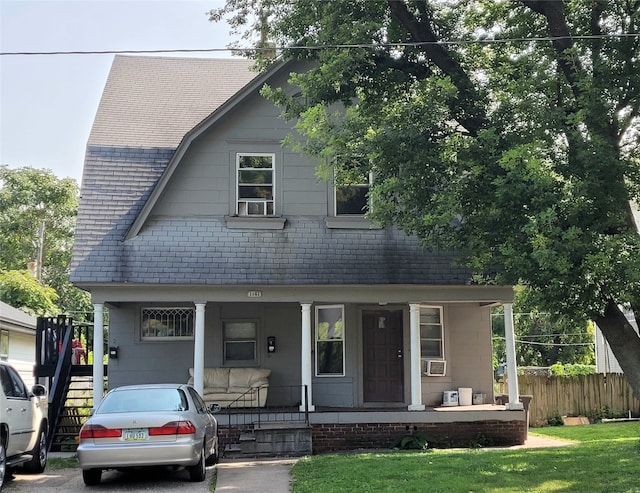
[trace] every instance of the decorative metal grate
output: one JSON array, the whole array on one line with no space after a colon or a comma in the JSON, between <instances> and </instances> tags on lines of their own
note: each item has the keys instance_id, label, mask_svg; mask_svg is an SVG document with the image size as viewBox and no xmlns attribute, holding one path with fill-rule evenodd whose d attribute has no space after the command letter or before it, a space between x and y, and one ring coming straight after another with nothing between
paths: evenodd
<instances>
[{"instance_id":1,"label":"decorative metal grate","mask_svg":"<svg viewBox=\"0 0 640 493\"><path fill-rule=\"evenodd\" d=\"M156 339L193 338L194 332L194 309L176 307L174 308L146 308L142 310L142 339Z\"/></svg>"}]
</instances>

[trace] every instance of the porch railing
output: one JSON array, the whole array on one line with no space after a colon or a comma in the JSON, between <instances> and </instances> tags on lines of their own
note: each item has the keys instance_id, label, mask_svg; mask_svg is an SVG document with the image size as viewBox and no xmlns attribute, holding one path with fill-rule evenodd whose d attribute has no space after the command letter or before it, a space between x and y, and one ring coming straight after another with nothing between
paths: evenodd
<instances>
[{"instance_id":1,"label":"porch railing","mask_svg":"<svg viewBox=\"0 0 640 493\"><path fill-rule=\"evenodd\" d=\"M229 428L250 426L257 428L266 423L289 423L294 422L309 424L308 391L307 385L296 385L294 386L279 386L257 387L251 388L226 407L221 409L227 417L227 424ZM260 394L268 391L271 396L275 395L277 402L289 403L281 405L267 405L263 407L255 404L261 402L261 395ZM302 404L299 397L303 395Z\"/></svg>"}]
</instances>

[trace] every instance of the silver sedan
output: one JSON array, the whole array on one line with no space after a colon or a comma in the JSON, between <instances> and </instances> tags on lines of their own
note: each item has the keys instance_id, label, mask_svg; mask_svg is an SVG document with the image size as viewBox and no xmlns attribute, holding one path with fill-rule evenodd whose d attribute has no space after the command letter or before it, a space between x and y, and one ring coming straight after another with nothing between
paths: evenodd
<instances>
[{"instance_id":1,"label":"silver sedan","mask_svg":"<svg viewBox=\"0 0 640 493\"><path fill-rule=\"evenodd\" d=\"M205 466L215 464L219 457L219 448L217 422L198 393L191 386L183 384L151 384L119 387L110 391L104 398L93 414L81 429L77 454L85 485L96 485L101 481L102 470L154 466L186 467L191 481L204 481L206 474Z\"/></svg>"}]
</instances>

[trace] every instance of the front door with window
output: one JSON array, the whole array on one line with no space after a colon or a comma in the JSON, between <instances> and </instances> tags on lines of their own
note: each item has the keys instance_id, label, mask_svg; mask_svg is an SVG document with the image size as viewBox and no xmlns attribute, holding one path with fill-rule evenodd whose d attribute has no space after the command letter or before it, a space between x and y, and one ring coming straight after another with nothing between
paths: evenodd
<instances>
[{"instance_id":1,"label":"front door with window","mask_svg":"<svg viewBox=\"0 0 640 493\"><path fill-rule=\"evenodd\" d=\"M362 314L364 362L363 387L363 397L365 402L379 402L383 403L396 402L403 402L404 398L403 373L403 310L364 310Z\"/></svg>"}]
</instances>

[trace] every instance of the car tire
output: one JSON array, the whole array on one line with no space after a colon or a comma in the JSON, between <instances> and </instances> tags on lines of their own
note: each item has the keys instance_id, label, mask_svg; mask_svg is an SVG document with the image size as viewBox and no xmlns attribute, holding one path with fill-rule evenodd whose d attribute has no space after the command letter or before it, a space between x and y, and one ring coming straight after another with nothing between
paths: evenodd
<instances>
[{"instance_id":1,"label":"car tire","mask_svg":"<svg viewBox=\"0 0 640 493\"><path fill-rule=\"evenodd\" d=\"M101 480L102 470L100 469L83 469L82 474L85 485L89 486L93 486L99 484Z\"/></svg>"},{"instance_id":2,"label":"car tire","mask_svg":"<svg viewBox=\"0 0 640 493\"><path fill-rule=\"evenodd\" d=\"M23 466L24 471L29 473L36 474L41 473L45 470L47 462L48 453L46 427L44 424L40 428L37 442L33 449L29 453L33 458Z\"/></svg>"},{"instance_id":3,"label":"car tire","mask_svg":"<svg viewBox=\"0 0 640 493\"><path fill-rule=\"evenodd\" d=\"M0 491L2 489L7 472L6 463L7 458L6 455L6 450L1 436L0 439Z\"/></svg>"},{"instance_id":4,"label":"car tire","mask_svg":"<svg viewBox=\"0 0 640 493\"><path fill-rule=\"evenodd\" d=\"M206 454L204 445L203 445L198 462L195 466L188 466L189 478L191 482L200 482L204 481L206 477L205 456Z\"/></svg>"}]
</instances>

